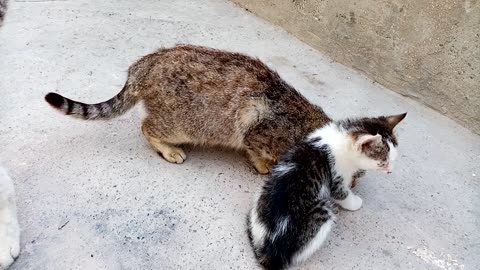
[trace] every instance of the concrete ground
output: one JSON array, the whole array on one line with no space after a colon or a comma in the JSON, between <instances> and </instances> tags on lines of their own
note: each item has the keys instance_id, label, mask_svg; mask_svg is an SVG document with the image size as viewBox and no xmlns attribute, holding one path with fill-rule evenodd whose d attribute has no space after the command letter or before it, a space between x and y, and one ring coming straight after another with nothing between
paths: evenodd
<instances>
[{"instance_id":1,"label":"concrete ground","mask_svg":"<svg viewBox=\"0 0 480 270\"><path fill-rule=\"evenodd\" d=\"M257 56L273 68L313 102L319 104L335 118L408 112L407 120L399 127L400 153L396 171L391 175L370 174L357 185L356 191L364 200L363 208L356 212L341 211L336 225L327 243L306 264L292 269L480 269L480 138L440 114L385 89L358 73L337 64L278 28L264 22L229 2L218 0L194 1L129 1L125 0L81 1L13 1L6 23L0 34L0 162L10 170L17 188L20 225L23 229L21 256L11 269L257 269L245 232L245 219L253 194L261 185L264 177L255 174L240 155L213 150L189 149L187 162L181 165L169 164L157 156L148 146L140 132L141 108L137 107L120 118L105 122L85 122L61 115L47 106L42 97L49 91L57 91L71 98L89 102L103 101L116 94L124 83L128 66L136 59L162 46L171 46L177 43L191 43L242 52Z\"/></svg>"}]
</instances>

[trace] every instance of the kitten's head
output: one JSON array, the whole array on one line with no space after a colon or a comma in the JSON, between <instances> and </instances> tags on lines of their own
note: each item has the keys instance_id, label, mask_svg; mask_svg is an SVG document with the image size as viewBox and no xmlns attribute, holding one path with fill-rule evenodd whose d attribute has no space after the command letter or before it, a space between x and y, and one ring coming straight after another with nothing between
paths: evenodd
<instances>
[{"instance_id":1,"label":"kitten's head","mask_svg":"<svg viewBox=\"0 0 480 270\"><path fill-rule=\"evenodd\" d=\"M342 127L346 129L348 133L353 139L353 148L357 155L358 166L362 169L367 170L376 170L388 173L392 172L393 168L393 162L397 156L397 152L396 148L398 144L397 139L394 133L394 128L405 118L406 113L397 115L376 117L377 118L366 118L350 120L346 120L341 122Z\"/></svg>"}]
</instances>

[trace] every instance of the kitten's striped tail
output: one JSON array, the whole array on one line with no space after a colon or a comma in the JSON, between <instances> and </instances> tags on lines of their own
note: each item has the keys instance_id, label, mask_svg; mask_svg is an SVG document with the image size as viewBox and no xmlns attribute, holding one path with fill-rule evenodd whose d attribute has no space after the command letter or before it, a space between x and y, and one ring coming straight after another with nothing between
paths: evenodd
<instances>
[{"instance_id":1,"label":"kitten's striped tail","mask_svg":"<svg viewBox=\"0 0 480 270\"><path fill-rule=\"evenodd\" d=\"M107 101L95 104L88 104L72 100L55 93L48 93L45 97L45 99L51 106L67 115L69 115L86 120L109 119L121 115L136 104L139 98L129 89L131 88L127 83L119 93L114 97Z\"/></svg>"}]
</instances>

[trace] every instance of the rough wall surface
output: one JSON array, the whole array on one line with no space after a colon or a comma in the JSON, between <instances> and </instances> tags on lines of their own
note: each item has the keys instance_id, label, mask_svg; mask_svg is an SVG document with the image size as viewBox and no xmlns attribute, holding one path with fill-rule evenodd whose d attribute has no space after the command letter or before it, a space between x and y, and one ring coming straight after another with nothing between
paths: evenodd
<instances>
[{"instance_id":1,"label":"rough wall surface","mask_svg":"<svg viewBox=\"0 0 480 270\"><path fill-rule=\"evenodd\" d=\"M457 1L453 0L438 1L434 0L419 1L415 0L367 0L361 1L339 0L234 0L232 1L256 14L282 27L312 46L326 53L336 61L364 72L372 79L401 94L415 99L455 119L480 135L480 0Z\"/></svg>"}]
</instances>

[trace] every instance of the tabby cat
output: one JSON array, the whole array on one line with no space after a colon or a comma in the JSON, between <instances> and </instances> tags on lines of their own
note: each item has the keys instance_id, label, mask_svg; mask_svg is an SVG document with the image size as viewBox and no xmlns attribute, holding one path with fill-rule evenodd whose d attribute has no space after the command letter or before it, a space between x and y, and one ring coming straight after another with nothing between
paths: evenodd
<instances>
[{"instance_id":1,"label":"tabby cat","mask_svg":"<svg viewBox=\"0 0 480 270\"><path fill-rule=\"evenodd\" d=\"M330 231L335 219L336 204L347 210L356 211L362 206L362 199L353 193L350 188L353 176L360 170L377 170L389 173L393 168L393 163L397 154L397 139L393 132L394 128L407 114L373 118L350 119L332 122L314 131L304 139L296 143L280 160L274 168L271 176L264 185L247 218L248 233L256 258L265 269L284 269L292 263L299 263L304 261L314 253L324 241Z\"/></svg>"},{"instance_id":2,"label":"tabby cat","mask_svg":"<svg viewBox=\"0 0 480 270\"><path fill-rule=\"evenodd\" d=\"M259 60L245 55L191 45L179 45L172 48L161 49L143 57L131 66L128 71L128 78L122 90L110 100L95 104L87 104L71 100L55 93L48 93L45 98L48 103L65 114L88 120L108 119L122 114L142 100L147 113L143 121L142 130L144 135L153 148L168 161L174 163L182 163L187 158L185 153L179 146L183 144L189 144L209 146L221 146L246 152L258 172L264 174L268 173L277 160L287 149L317 128L329 123L331 119L317 106L312 104L277 74Z\"/></svg>"}]
</instances>

